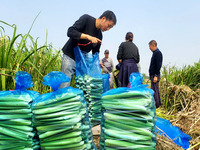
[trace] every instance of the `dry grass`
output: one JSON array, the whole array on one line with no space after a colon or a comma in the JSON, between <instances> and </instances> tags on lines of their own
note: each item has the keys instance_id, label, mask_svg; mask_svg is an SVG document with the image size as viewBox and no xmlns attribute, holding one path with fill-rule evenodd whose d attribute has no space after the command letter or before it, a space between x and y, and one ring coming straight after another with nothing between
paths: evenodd
<instances>
[{"instance_id":1,"label":"dry grass","mask_svg":"<svg viewBox=\"0 0 200 150\"><path fill-rule=\"evenodd\" d=\"M191 136L192 140L190 142L190 149L192 146L192 150L196 150L200 149L200 121L200 88L195 91L192 90L192 89L185 85L174 85L171 83L161 82L161 88L163 100L163 104L165 108L164 107L160 110L164 109L166 113L166 116L170 115L176 117L168 117L168 118L172 124L173 125L178 127L185 133ZM166 101L165 97L166 98L168 99Z\"/></svg>"},{"instance_id":2,"label":"dry grass","mask_svg":"<svg viewBox=\"0 0 200 150\"><path fill-rule=\"evenodd\" d=\"M200 102L199 98L195 100L190 104L190 105L187 111L181 111L176 114L177 118L172 120L171 121L172 124L179 127L183 132L191 136L192 138L192 140L190 142L190 147L197 145L192 149L194 150L198 150L200 147L200 146L195 144L198 144L200 141Z\"/></svg>"},{"instance_id":3,"label":"dry grass","mask_svg":"<svg viewBox=\"0 0 200 150\"><path fill-rule=\"evenodd\" d=\"M198 91L200 91L198 88L197 91L193 91L191 88L185 85L174 85L174 84L170 82L166 82L164 78L160 83L160 88L162 103L166 110L167 109L169 112L169 114L173 114L178 112L181 111L188 111L189 107L190 107L190 103L196 100L197 99L199 99L199 93Z\"/></svg>"},{"instance_id":4,"label":"dry grass","mask_svg":"<svg viewBox=\"0 0 200 150\"><path fill-rule=\"evenodd\" d=\"M158 135L157 136L157 141L156 150L183 150L180 146L176 145L173 141L164 136Z\"/></svg>"}]
</instances>

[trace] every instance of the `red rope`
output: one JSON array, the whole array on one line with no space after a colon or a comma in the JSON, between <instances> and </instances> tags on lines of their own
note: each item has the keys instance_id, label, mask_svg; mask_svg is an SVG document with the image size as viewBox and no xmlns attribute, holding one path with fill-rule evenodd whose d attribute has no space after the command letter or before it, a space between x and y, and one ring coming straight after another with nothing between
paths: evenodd
<instances>
[{"instance_id":1,"label":"red rope","mask_svg":"<svg viewBox=\"0 0 200 150\"><path fill-rule=\"evenodd\" d=\"M77 45L80 46L86 46L92 43L93 42L89 42L85 44L78 43ZM98 43L102 45L101 42L98 42Z\"/></svg>"},{"instance_id":2,"label":"red rope","mask_svg":"<svg viewBox=\"0 0 200 150\"><path fill-rule=\"evenodd\" d=\"M92 43L90 42L86 43L88 44L82 44L78 43L79 46L86 46Z\"/></svg>"}]
</instances>

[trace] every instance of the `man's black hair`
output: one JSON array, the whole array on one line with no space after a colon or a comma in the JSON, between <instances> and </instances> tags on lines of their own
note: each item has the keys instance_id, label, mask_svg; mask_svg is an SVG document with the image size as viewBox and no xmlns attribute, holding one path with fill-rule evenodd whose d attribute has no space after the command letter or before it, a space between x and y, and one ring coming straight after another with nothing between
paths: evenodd
<instances>
[{"instance_id":1,"label":"man's black hair","mask_svg":"<svg viewBox=\"0 0 200 150\"><path fill-rule=\"evenodd\" d=\"M157 42L155 40L151 40L149 43L149 45L153 45L157 46Z\"/></svg>"},{"instance_id":2,"label":"man's black hair","mask_svg":"<svg viewBox=\"0 0 200 150\"><path fill-rule=\"evenodd\" d=\"M127 40L132 42L133 40L133 33L131 32L127 32L126 37L125 36L126 40Z\"/></svg>"},{"instance_id":3,"label":"man's black hair","mask_svg":"<svg viewBox=\"0 0 200 150\"><path fill-rule=\"evenodd\" d=\"M117 20L115 15L112 11L108 10L106 11L99 17L100 19L104 17L107 19L105 20L110 20L108 21L112 20L114 24L115 25L117 21Z\"/></svg>"}]
</instances>

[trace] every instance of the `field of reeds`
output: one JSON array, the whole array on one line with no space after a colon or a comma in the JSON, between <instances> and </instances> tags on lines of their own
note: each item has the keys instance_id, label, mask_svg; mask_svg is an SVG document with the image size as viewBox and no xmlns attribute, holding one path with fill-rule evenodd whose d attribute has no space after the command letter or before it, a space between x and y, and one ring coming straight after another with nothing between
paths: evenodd
<instances>
[{"instance_id":1,"label":"field of reeds","mask_svg":"<svg viewBox=\"0 0 200 150\"><path fill-rule=\"evenodd\" d=\"M17 27L15 24L11 25L5 22L0 21L0 58L1 56L0 65L0 91L5 90L13 90L15 83L14 76L15 78L15 72L20 71L25 71L32 75L32 79L34 83L34 87L30 89L36 91L40 93L44 93L52 91L49 87L45 87L42 83L42 80L45 75L52 71L60 71L61 61L61 57L60 50L54 49L53 45L49 44L46 41L42 46L38 44L38 38L36 39L33 38L30 33L35 20L27 33L23 35L21 34L17 34ZM169 120L174 125L178 126L184 132L192 137L192 139L190 142L190 149L200 149L200 139L200 61L191 65L185 66L181 68L175 67L166 67L165 65L162 69L162 77L160 83L160 89L162 102L162 106L156 111L158 116ZM163 139L163 137L158 136L157 141L159 150L171 148L176 149L180 149L169 139ZM5 35L5 28L10 28L14 31L12 35ZM144 84L147 84L146 80Z\"/></svg>"},{"instance_id":2,"label":"field of reeds","mask_svg":"<svg viewBox=\"0 0 200 150\"><path fill-rule=\"evenodd\" d=\"M15 72L20 71L25 71L32 75L32 79L34 83L34 87L30 89L36 91L43 93L50 91L51 89L42 85L42 80L45 75L52 71L60 71L61 60L60 51L54 49L52 45L46 42L41 46L38 45L38 38L34 39L30 34L34 21L27 34L21 35L23 34L17 34L17 27L15 24L11 25L5 22L0 21L0 58L1 56L0 65L0 90L13 90L15 83L14 79L15 75ZM9 36L5 34L5 28L10 27L13 31L13 35Z\"/></svg>"},{"instance_id":3,"label":"field of reeds","mask_svg":"<svg viewBox=\"0 0 200 150\"><path fill-rule=\"evenodd\" d=\"M193 138L190 142L190 146L189 150L195 150L200 148L200 92L200 59L199 62L194 63L194 65L190 65L179 68L174 66L172 67L168 67L164 66L162 69L162 78L160 82L160 88L162 104L162 107L157 110L157 116L170 120L170 121L173 125L177 126L185 133L191 136ZM167 144L162 144L165 145Z\"/></svg>"},{"instance_id":4,"label":"field of reeds","mask_svg":"<svg viewBox=\"0 0 200 150\"><path fill-rule=\"evenodd\" d=\"M171 110L171 113L176 112L182 110L187 110L189 105L192 101L194 99L198 96L198 93L200 89L200 61L191 66L189 65L182 68L176 68L175 66L171 67L163 67L163 71L161 83L161 87L163 103L165 109Z\"/></svg>"}]
</instances>

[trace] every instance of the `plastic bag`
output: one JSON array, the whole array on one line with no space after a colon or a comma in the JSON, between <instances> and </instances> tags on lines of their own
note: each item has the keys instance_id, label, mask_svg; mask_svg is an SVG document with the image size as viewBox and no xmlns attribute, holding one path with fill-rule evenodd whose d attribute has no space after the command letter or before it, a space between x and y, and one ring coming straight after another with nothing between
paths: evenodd
<instances>
[{"instance_id":1,"label":"plastic bag","mask_svg":"<svg viewBox=\"0 0 200 150\"><path fill-rule=\"evenodd\" d=\"M95 53L93 56L92 66L91 64L89 71L89 75L93 77L102 77L102 73L99 60L99 53Z\"/></svg>"},{"instance_id":2,"label":"plastic bag","mask_svg":"<svg viewBox=\"0 0 200 150\"><path fill-rule=\"evenodd\" d=\"M103 82L102 78L92 77L88 75L83 75L85 76L78 76L80 77L76 78L76 82L75 87L80 89L83 90L85 99L86 99L88 111L89 113L89 118L92 126L93 126L97 125L101 123L101 99L103 91Z\"/></svg>"},{"instance_id":3,"label":"plastic bag","mask_svg":"<svg viewBox=\"0 0 200 150\"><path fill-rule=\"evenodd\" d=\"M43 84L46 85L51 86L54 91L58 90L59 86L64 82L69 82L70 80L70 78L66 75L61 72L57 71L53 71L51 72L43 78Z\"/></svg>"},{"instance_id":4,"label":"plastic bag","mask_svg":"<svg viewBox=\"0 0 200 150\"><path fill-rule=\"evenodd\" d=\"M74 48L74 49L76 64L76 82L75 87L80 89L84 91L84 95L86 99L87 103L87 107L89 112L89 118L91 122L91 125L94 126L101 123L101 98L103 91L103 81L100 64L99 61L99 55L100 54L96 53L93 55L89 53L83 52L79 49L79 47Z\"/></svg>"},{"instance_id":5,"label":"plastic bag","mask_svg":"<svg viewBox=\"0 0 200 150\"><path fill-rule=\"evenodd\" d=\"M103 82L103 93L104 93L109 90L109 82L110 74L102 74Z\"/></svg>"},{"instance_id":6,"label":"plastic bag","mask_svg":"<svg viewBox=\"0 0 200 150\"><path fill-rule=\"evenodd\" d=\"M1 91L0 94L0 131L1 135L0 142L0 149L25 149L23 148L35 149L39 148L39 144L37 138L36 140L36 135L34 129L32 125L32 118L31 105L33 100L40 95L38 92L26 90L28 88L32 87L33 83L31 79L31 75L30 75L26 72L21 71L16 73L16 78L15 76L16 83L16 87L15 85L16 90L12 91Z\"/></svg>"},{"instance_id":7,"label":"plastic bag","mask_svg":"<svg viewBox=\"0 0 200 150\"><path fill-rule=\"evenodd\" d=\"M52 148L55 149L96 149L96 148L92 140L92 134L91 127L88 116L88 112L86 106L86 102L83 95L83 91L70 87L62 88L58 89L59 85L63 82L67 82L60 77L66 78L66 76L63 76L61 72L52 72L44 77L46 85L55 86L53 89L57 89L50 93L43 94L38 97L33 103L32 107L34 116L34 123L37 129L39 135L41 148L44 149Z\"/></svg>"},{"instance_id":8,"label":"plastic bag","mask_svg":"<svg viewBox=\"0 0 200 150\"><path fill-rule=\"evenodd\" d=\"M80 76L89 75L93 77L102 77L101 69L99 61L99 53L95 53L94 55L91 54L80 50L78 46L74 48L75 57L76 63L76 77Z\"/></svg>"},{"instance_id":9,"label":"plastic bag","mask_svg":"<svg viewBox=\"0 0 200 150\"><path fill-rule=\"evenodd\" d=\"M173 140L175 144L180 145L178 146L182 146L183 149L185 149L189 148L189 140L193 139L188 135L184 133L180 130L181 129L177 127L172 125L168 120L161 118L157 117L156 126L156 132L161 135L165 135L164 136L169 138Z\"/></svg>"},{"instance_id":10,"label":"plastic bag","mask_svg":"<svg viewBox=\"0 0 200 150\"><path fill-rule=\"evenodd\" d=\"M90 64L86 64L87 61L84 61L84 60L86 56L84 57L84 55L83 57L84 53L81 53L80 49L78 48L80 47L75 47L74 50L75 57L76 63L76 77L85 75L85 74L87 75L89 71L89 69L87 69L91 66L87 66ZM92 59L89 59L89 56L88 58L88 62L90 62L90 60L92 61ZM86 55L86 52L85 54Z\"/></svg>"},{"instance_id":11,"label":"plastic bag","mask_svg":"<svg viewBox=\"0 0 200 150\"><path fill-rule=\"evenodd\" d=\"M138 77L134 77L134 83L131 88L123 87L115 89L112 89L106 92L102 96L102 117L100 145L101 145L101 149L155 149L156 144L155 125L156 119L155 106L155 102L153 96L154 91L148 88L147 89L147 85L141 85L142 82L138 82Z\"/></svg>"},{"instance_id":12,"label":"plastic bag","mask_svg":"<svg viewBox=\"0 0 200 150\"><path fill-rule=\"evenodd\" d=\"M134 73L136 72L132 73L131 74L129 78L129 86L130 88L133 87L140 85L142 85L143 79L143 75L140 73L138 72Z\"/></svg>"},{"instance_id":13,"label":"plastic bag","mask_svg":"<svg viewBox=\"0 0 200 150\"><path fill-rule=\"evenodd\" d=\"M19 71L16 73L15 82L16 80L15 86L15 90L19 90L17 89L21 90L25 90L31 87L33 87L32 76L27 73L28 72L23 71Z\"/></svg>"}]
</instances>

